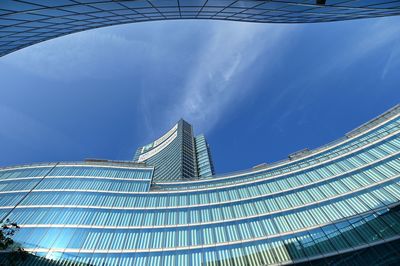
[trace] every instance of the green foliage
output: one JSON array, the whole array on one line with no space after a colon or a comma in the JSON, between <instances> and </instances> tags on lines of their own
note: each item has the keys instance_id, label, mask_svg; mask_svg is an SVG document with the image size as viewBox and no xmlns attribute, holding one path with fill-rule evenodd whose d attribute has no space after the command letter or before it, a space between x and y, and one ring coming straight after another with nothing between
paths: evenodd
<instances>
[{"instance_id":1,"label":"green foliage","mask_svg":"<svg viewBox=\"0 0 400 266\"><path fill-rule=\"evenodd\" d=\"M0 250L4 250L8 248L14 244L14 242L12 238L15 234L18 231L19 227L17 224L12 222L8 219L6 221L1 224L0 237Z\"/></svg>"},{"instance_id":2,"label":"green foliage","mask_svg":"<svg viewBox=\"0 0 400 266\"><path fill-rule=\"evenodd\" d=\"M13 237L20 227L16 223L12 222L8 219L1 224L0 233L0 251L3 250L4 252L2 258L0 262L0 266L5 265L16 265L26 259L28 254L21 247L15 248Z\"/></svg>"}]
</instances>

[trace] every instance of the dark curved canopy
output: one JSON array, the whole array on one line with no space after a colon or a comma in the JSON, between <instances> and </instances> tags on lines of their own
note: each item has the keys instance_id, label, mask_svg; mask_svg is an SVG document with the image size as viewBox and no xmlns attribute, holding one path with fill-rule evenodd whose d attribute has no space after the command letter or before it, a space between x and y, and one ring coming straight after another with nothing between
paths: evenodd
<instances>
[{"instance_id":1,"label":"dark curved canopy","mask_svg":"<svg viewBox=\"0 0 400 266\"><path fill-rule=\"evenodd\" d=\"M270 23L300 23L323 22L396 15L400 14L400 1L386 0L269 0L265 1L255 0L139 0L132 1L87 0L0 0L0 56L4 55L36 43L64 35L85 30L119 24L147 21L175 19L207 19Z\"/></svg>"}]
</instances>

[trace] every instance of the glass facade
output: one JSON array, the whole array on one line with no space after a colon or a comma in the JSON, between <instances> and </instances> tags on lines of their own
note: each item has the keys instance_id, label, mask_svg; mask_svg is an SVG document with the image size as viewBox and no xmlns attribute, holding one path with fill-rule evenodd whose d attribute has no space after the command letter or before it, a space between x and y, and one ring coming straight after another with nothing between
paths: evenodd
<instances>
[{"instance_id":1,"label":"glass facade","mask_svg":"<svg viewBox=\"0 0 400 266\"><path fill-rule=\"evenodd\" d=\"M209 146L204 136L205 135L200 135L194 138L195 142L196 159L198 176L201 177L206 177L211 176L215 174L214 170L214 166L211 158L211 154Z\"/></svg>"},{"instance_id":2,"label":"glass facade","mask_svg":"<svg viewBox=\"0 0 400 266\"><path fill-rule=\"evenodd\" d=\"M155 167L154 175L153 177L154 181L170 181L175 180L210 176L214 174L214 170L211 159L209 147L203 135L194 137L192 126L187 122L181 119L176 125L161 137L151 143L137 149L134 158L134 162L142 162Z\"/></svg>"},{"instance_id":3,"label":"glass facade","mask_svg":"<svg viewBox=\"0 0 400 266\"><path fill-rule=\"evenodd\" d=\"M387 262L398 262L398 244L400 234L400 106L396 106L386 113L356 129L337 141L286 160L241 172L217 176L179 180L154 180L155 169L149 165L133 162L91 161L72 163L54 163L0 168L0 214L2 220L8 218L22 227L15 237L15 241L19 243L29 252L53 260L94 265L253 265L307 263L318 265L326 263L344 263L350 258L358 257L367 250L374 254L374 261ZM195 151L200 154L207 145L201 136L194 140ZM151 145L143 148L148 151Z\"/></svg>"},{"instance_id":4,"label":"glass facade","mask_svg":"<svg viewBox=\"0 0 400 266\"><path fill-rule=\"evenodd\" d=\"M400 15L400 1L388 0L281 0L190 0L125 0L121 1L101 0L59 0L55 1L43 0L1 0L0 5L0 57L22 48L47 40L76 32L113 25L147 21L182 19L209 19L267 23L302 23L323 22Z\"/></svg>"}]
</instances>

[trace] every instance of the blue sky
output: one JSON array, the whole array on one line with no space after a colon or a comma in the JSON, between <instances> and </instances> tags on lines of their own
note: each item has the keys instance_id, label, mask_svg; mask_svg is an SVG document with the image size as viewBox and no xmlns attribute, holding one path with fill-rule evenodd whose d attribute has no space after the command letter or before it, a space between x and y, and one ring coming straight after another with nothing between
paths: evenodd
<instances>
[{"instance_id":1,"label":"blue sky","mask_svg":"<svg viewBox=\"0 0 400 266\"><path fill-rule=\"evenodd\" d=\"M398 103L400 98L400 17L389 18L305 25L278 25L215 21L162 21L116 26L74 34L42 43L0 58L0 162L1 166L50 161L76 161L86 158L131 159L136 148L160 136L182 117L193 124L196 133L205 133L211 147L217 173L245 169L264 162L271 162L285 158L288 154L304 148L315 148L335 139Z\"/></svg>"}]
</instances>

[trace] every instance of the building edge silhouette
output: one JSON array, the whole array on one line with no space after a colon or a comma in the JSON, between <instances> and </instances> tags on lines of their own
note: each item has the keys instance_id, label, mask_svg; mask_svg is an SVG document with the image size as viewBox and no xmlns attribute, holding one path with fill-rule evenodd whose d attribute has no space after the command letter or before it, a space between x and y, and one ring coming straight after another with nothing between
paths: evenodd
<instances>
[{"instance_id":1,"label":"building edge silhouette","mask_svg":"<svg viewBox=\"0 0 400 266\"><path fill-rule=\"evenodd\" d=\"M311 23L341 21L354 19L371 18L400 15L400 2L391 0L369 1L347 0L269 0L262 1L256 0L206 0L153 0L149 1L141 0L130 1L92 0L65 0L59 1L37 0L8 0L0 2L0 57L31 45L62 36L77 32L114 25L142 22L165 20L192 19L206 19L261 23Z\"/></svg>"}]
</instances>

